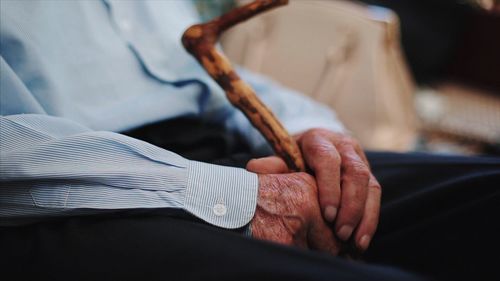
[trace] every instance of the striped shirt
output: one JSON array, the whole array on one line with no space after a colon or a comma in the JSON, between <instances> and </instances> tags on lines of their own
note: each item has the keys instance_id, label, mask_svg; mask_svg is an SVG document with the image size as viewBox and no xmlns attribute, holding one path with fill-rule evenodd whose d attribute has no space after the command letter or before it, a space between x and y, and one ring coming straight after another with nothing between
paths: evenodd
<instances>
[{"instance_id":1,"label":"striped shirt","mask_svg":"<svg viewBox=\"0 0 500 281\"><path fill-rule=\"evenodd\" d=\"M0 117L0 149L1 153L0 174L2 185L0 192L0 215L3 223L22 218L32 219L37 216L60 215L75 209L87 209L158 208L181 208L214 225L227 228L237 228L246 225L252 217L255 209L257 192L257 176L244 170L228 167L223 167L187 160L173 153L135 139L116 133L100 131L92 131L73 122L59 118L41 115L13 115L6 117Z\"/></svg>"}]
</instances>

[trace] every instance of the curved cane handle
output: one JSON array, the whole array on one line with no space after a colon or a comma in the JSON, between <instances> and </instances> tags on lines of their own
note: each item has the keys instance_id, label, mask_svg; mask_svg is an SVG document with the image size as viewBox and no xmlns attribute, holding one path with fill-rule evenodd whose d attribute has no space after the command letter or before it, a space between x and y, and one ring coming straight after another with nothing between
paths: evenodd
<instances>
[{"instance_id":1,"label":"curved cane handle","mask_svg":"<svg viewBox=\"0 0 500 281\"><path fill-rule=\"evenodd\" d=\"M238 23L246 20L257 14L288 3L288 0L258 0L244 6L232 10L226 14L206 23L194 25L188 28L183 35L182 42L187 51L194 56L213 79L222 87L231 103L242 111L253 125L265 138L272 147L277 155L285 161L289 169L293 171L305 171L305 165L298 145L274 115L256 95L253 89L238 76L227 58L216 49L215 45L221 33Z\"/></svg>"}]
</instances>

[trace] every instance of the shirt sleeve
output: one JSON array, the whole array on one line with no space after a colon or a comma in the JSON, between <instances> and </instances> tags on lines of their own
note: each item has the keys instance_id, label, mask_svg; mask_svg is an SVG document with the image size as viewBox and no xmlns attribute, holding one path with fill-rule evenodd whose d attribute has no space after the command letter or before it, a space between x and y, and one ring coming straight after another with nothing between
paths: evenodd
<instances>
[{"instance_id":1,"label":"shirt sleeve","mask_svg":"<svg viewBox=\"0 0 500 281\"><path fill-rule=\"evenodd\" d=\"M238 66L237 71L243 80L251 85L254 89L256 93L261 99L273 112L291 134L297 134L313 128L323 128L338 132L345 132L345 128L337 118L333 110L322 104L317 102L306 96L293 90L289 89L266 77L252 72ZM267 145L263 137L249 123L244 115L238 111L225 121L227 126L233 130L237 131L248 139L253 148L258 150Z\"/></svg>"},{"instance_id":2,"label":"shirt sleeve","mask_svg":"<svg viewBox=\"0 0 500 281\"><path fill-rule=\"evenodd\" d=\"M188 160L176 154L136 139L112 132L94 131L66 119L36 114L23 114L0 117L0 222L11 223L20 220L52 215L57 216L69 213L75 210L84 210L95 213L107 210L139 208L171 208L182 209L213 225L225 228L240 228L251 220L255 212L258 183L257 176L242 169L219 166Z\"/></svg>"}]
</instances>

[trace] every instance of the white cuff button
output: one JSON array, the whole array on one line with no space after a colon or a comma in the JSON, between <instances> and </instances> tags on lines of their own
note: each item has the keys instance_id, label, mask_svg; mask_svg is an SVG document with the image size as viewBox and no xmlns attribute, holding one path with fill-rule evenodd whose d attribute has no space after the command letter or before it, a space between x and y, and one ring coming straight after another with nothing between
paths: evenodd
<instances>
[{"instance_id":1,"label":"white cuff button","mask_svg":"<svg viewBox=\"0 0 500 281\"><path fill-rule=\"evenodd\" d=\"M219 204L215 204L213 208L213 211L216 216L223 216L227 213L227 209L225 205L218 203Z\"/></svg>"}]
</instances>

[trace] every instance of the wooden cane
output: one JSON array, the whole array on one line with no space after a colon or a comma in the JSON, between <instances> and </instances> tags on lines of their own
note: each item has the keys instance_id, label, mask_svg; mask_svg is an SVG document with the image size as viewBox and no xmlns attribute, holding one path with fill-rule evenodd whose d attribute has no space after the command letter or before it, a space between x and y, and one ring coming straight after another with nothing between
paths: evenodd
<instances>
[{"instance_id":1,"label":"wooden cane","mask_svg":"<svg viewBox=\"0 0 500 281\"><path fill-rule=\"evenodd\" d=\"M182 42L187 51L194 56L213 79L222 87L231 103L242 111L253 125L265 138L272 147L277 155L283 159L291 171L305 171L305 165L298 145L266 105L258 98L253 89L238 76L227 58L215 48L217 42L221 33L231 27L260 13L288 3L288 0L258 0L249 4L236 8L225 14L209 22L195 25L188 28L183 35Z\"/></svg>"},{"instance_id":2,"label":"wooden cane","mask_svg":"<svg viewBox=\"0 0 500 281\"><path fill-rule=\"evenodd\" d=\"M251 3L232 10L225 14L208 22L191 26L183 34L182 41L186 50L194 56L208 73L223 89L230 102L244 113L253 125L266 139L272 147L277 155L283 159L291 171L305 171L304 161L298 145L274 115L256 95L253 89L237 75L227 58L216 50L215 46L222 32L237 24L263 12L288 3L288 0L257 0ZM353 241L341 242L341 250L340 255L352 259L357 259L360 255Z\"/></svg>"}]
</instances>

